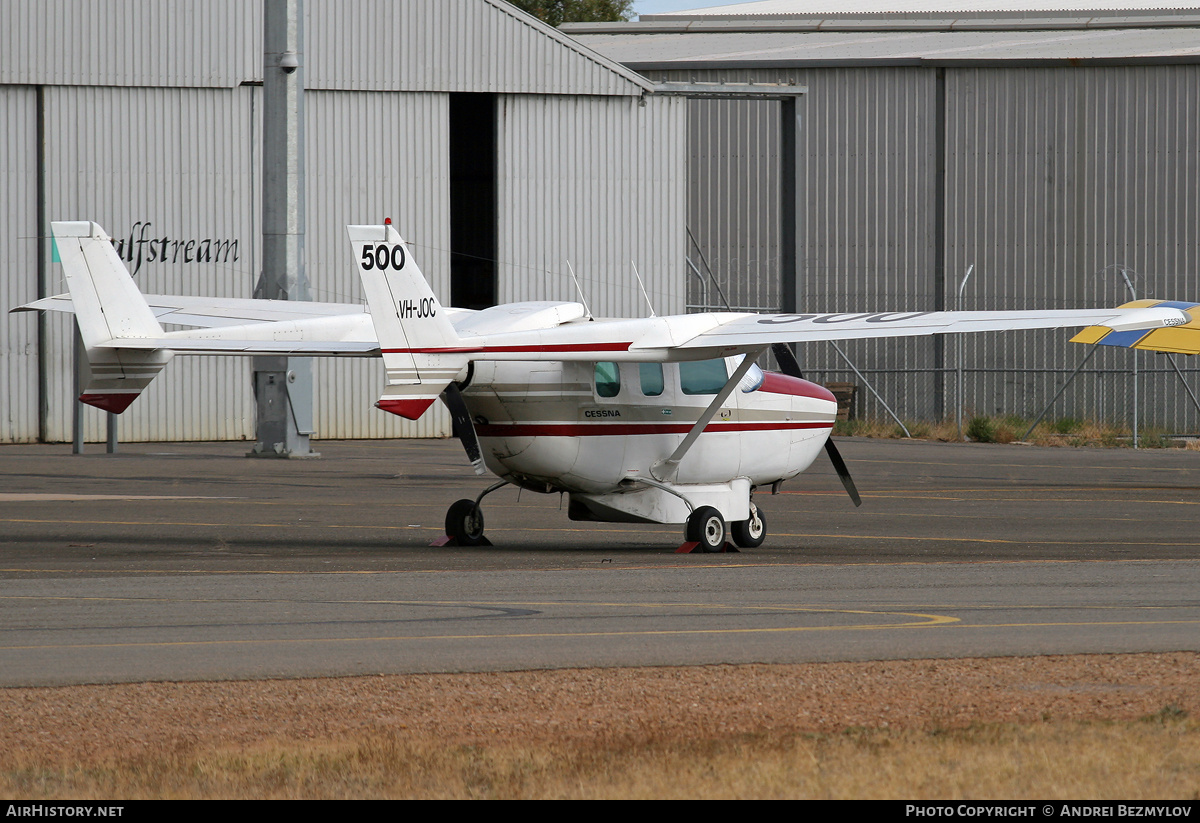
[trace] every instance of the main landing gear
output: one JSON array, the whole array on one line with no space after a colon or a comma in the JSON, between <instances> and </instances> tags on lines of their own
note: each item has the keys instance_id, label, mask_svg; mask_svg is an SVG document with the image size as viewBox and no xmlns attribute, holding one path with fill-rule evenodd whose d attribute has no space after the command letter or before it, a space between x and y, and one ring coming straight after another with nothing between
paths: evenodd
<instances>
[{"instance_id":1,"label":"main landing gear","mask_svg":"<svg viewBox=\"0 0 1200 823\"><path fill-rule=\"evenodd\" d=\"M686 553L694 551L713 553L737 550L726 543L727 534L725 522L721 514L716 508L709 506L702 506L694 509L685 524L685 543L679 548L678 553ZM728 535L736 546L742 548L754 548L763 544L766 534L765 519L761 511L752 501L749 506L750 517L746 520L732 523Z\"/></svg>"},{"instance_id":2,"label":"main landing gear","mask_svg":"<svg viewBox=\"0 0 1200 823\"><path fill-rule=\"evenodd\" d=\"M766 534L765 516L752 500L748 506L749 518L731 523L728 528L721 512L713 506L699 506L693 509L685 523L685 542L676 553L702 552L706 553L735 552L740 548L756 548L763 544ZM445 536L433 542L433 546L452 545L466 547L493 545L484 535L485 522L480 503L485 496L509 484L508 481L499 481L488 487L476 499L461 499L452 504L447 511L445 521Z\"/></svg>"}]
</instances>

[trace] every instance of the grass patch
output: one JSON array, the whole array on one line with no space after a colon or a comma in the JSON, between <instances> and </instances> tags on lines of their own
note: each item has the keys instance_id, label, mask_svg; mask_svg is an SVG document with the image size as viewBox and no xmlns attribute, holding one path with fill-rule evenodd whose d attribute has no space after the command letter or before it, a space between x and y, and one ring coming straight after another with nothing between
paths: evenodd
<instances>
[{"instance_id":1,"label":"grass patch","mask_svg":"<svg viewBox=\"0 0 1200 823\"><path fill-rule=\"evenodd\" d=\"M1125 426L1083 420L1069 417L1055 420L1044 420L1024 439L1032 421L1016 415L975 415L964 423L963 434L971 442L998 443L1026 442L1039 446L1099 447L1110 448L1133 447L1131 430ZM904 430L893 421L850 420L836 422L833 429L834 436L856 436L894 439L905 438ZM960 440L955 420L938 422L920 421L904 421L913 439L953 442ZM1177 448L1200 449L1200 440L1184 444L1162 429L1146 428L1139 431L1139 447L1144 448Z\"/></svg>"},{"instance_id":2,"label":"grass patch","mask_svg":"<svg viewBox=\"0 0 1200 823\"><path fill-rule=\"evenodd\" d=\"M483 745L452 745L399 733L353 740L266 743L247 750L203 749L124 759L116 756L77 766L11 766L0 773L0 792L13 799L88 798L442 798L471 799L714 798L1109 799L1198 798L1200 783L1200 727L1177 707L1167 706L1144 722L1052 722L906 730L854 727L831 733L743 734L717 739L570 739L535 748L501 740Z\"/></svg>"}]
</instances>

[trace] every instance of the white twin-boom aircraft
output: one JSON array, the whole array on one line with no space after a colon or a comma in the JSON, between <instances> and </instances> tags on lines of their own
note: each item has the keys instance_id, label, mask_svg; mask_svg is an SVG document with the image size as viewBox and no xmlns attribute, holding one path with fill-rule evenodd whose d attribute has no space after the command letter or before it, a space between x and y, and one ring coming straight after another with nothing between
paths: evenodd
<instances>
[{"instance_id":1,"label":"white twin-boom aircraft","mask_svg":"<svg viewBox=\"0 0 1200 823\"><path fill-rule=\"evenodd\" d=\"M1031 311L804 314L707 313L637 319L592 319L582 303L533 301L502 305L478 311L441 306L390 220L379 226L348 226L350 243L366 296L366 305L142 295L103 229L93 222L54 222L52 228L70 292L13 309L75 312L92 374L80 400L114 413L124 411L176 354L382 357L387 377L378 408L414 420L440 397L448 406L469 457L481 475L485 468L501 479L473 499L459 500L447 511L446 536L460 545L485 544L481 499L505 483L542 493L566 492L570 519L685 524L685 551L760 546L767 529L752 494L800 474L826 449L856 505L858 495L830 436L838 407L830 391L803 378L787 343L1099 325L1118 332L1185 325L1191 317L1179 308ZM763 372L754 361L771 347L785 373ZM163 324L188 328L165 332Z\"/></svg>"}]
</instances>

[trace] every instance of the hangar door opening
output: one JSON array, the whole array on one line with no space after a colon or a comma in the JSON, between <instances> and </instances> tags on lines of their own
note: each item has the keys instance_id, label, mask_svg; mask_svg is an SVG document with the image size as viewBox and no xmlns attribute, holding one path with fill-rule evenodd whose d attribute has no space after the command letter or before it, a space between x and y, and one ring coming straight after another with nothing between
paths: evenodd
<instances>
[{"instance_id":1,"label":"hangar door opening","mask_svg":"<svg viewBox=\"0 0 1200 823\"><path fill-rule=\"evenodd\" d=\"M496 305L497 285L497 163L496 95L487 93L453 93L449 104L450 178L451 306L473 309L482 309Z\"/></svg>"}]
</instances>

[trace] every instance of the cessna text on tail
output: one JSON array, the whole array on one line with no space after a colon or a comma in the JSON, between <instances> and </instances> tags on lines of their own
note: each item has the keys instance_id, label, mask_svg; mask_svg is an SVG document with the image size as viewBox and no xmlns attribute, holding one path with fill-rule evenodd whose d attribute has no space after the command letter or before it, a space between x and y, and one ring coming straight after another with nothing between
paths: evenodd
<instances>
[{"instance_id":1,"label":"cessna text on tail","mask_svg":"<svg viewBox=\"0 0 1200 823\"><path fill-rule=\"evenodd\" d=\"M1087 326L1087 338L1129 332L1142 340L1147 330L1170 329L1173 350L1200 335L1189 314L1177 304L1110 309L1019 312L891 312L771 315L711 313L637 319L593 320L580 302L522 302L476 311L442 307L401 237L390 224L347 228L368 305L141 295L104 231L93 222L59 222L52 225L70 293L18 307L75 312L93 375L80 400L119 414L177 354L230 355L278 354L382 357L387 379L377 407L416 420L439 398L448 406L469 458L480 474L487 470L500 479L473 499L460 500L447 511L447 536L461 544L484 543L481 499L505 483L544 493L568 493L571 519L685 524L686 546L720 552L729 538L742 548L762 544L767 525L752 495L803 472L825 450L857 505L858 495L830 436L837 405L827 389L804 380L787 343L812 341ZM762 372L754 360L772 347L785 374ZM163 323L190 327L166 333Z\"/></svg>"}]
</instances>

